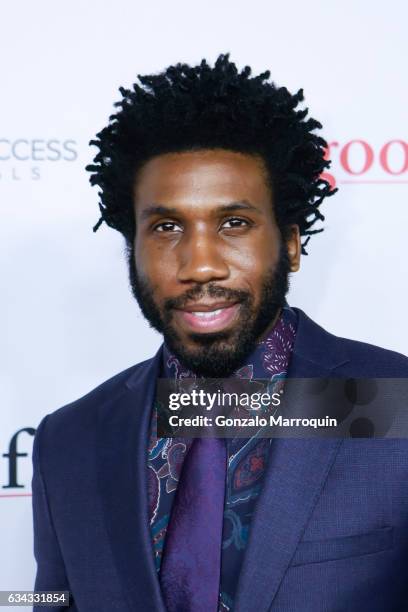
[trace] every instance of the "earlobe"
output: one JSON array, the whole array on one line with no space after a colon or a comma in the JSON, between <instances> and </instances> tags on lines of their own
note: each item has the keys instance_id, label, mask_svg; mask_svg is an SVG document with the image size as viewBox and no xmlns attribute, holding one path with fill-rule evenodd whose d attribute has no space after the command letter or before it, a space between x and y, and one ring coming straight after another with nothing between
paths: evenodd
<instances>
[{"instance_id":1,"label":"earlobe","mask_svg":"<svg viewBox=\"0 0 408 612\"><path fill-rule=\"evenodd\" d=\"M300 266L301 244L300 234L298 225L292 225L290 228L290 234L287 240L287 250L289 258L290 264L290 271L295 272L299 270Z\"/></svg>"}]
</instances>

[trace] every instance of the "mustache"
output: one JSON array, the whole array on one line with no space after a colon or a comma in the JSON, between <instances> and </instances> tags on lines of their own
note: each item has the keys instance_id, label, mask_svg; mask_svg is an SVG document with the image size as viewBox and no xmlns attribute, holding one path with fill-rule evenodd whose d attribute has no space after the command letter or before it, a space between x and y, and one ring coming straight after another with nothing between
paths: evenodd
<instances>
[{"instance_id":1,"label":"mustache","mask_svg":"<svg viewBox=\"0 0 408 612\"><path fill-rule=\"evenodd\" d=\"M174 298L169 298L164 301L163 306L165 312L175 308L183 308L192 301L200 300L207 297L212 298L221 298L227 301L246 302L248 303L252 301L252 295L247 291L240 289L235 289L219 286L211 283L206 286L206 290L202 285L197 285L181 295Z\"/></svg>"}]
</instances>

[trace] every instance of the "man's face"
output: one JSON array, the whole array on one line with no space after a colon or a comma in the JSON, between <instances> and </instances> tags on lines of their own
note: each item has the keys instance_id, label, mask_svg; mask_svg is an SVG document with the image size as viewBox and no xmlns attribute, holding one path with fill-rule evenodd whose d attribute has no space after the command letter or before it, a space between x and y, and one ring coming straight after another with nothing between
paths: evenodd
<instances>
[{"instance_id":1,"label":"man's face","mask_svg":"<svg viewBox=\"0 0 408 612\"><path fill-rule=\"evenodd\" d=\"M146 163L138 172L134 192L136 232L129 263L132 289L144 314L152 326L162 333L169 347L187 367L199 374L215 377L227 376L234 370L273 324L283 303L287 291L288 273L299 268L300 244L297 226L293 226L289 239L283 243L273 212L273 199L262 161L255 156L219 149L158 155Z\"/></svg>"}]
</instances>

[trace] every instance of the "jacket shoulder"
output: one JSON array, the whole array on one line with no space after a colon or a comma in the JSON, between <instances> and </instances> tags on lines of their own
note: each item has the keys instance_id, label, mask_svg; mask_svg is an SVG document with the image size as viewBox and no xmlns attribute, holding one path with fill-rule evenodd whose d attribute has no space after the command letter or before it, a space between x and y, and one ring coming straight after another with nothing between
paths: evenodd
<instances>
[{"instance_id":1,"label":"jacket shoulder","mask_svg":"<svg viewBox=\"0 0 408 612\"><path fill-rule=\"evenodd\" d=\"M336 336L338 341L352 360L353 364L353 368L358 368L361 372L363 376L382 377L408 377L408 357L398 352L383 348L372 344Z\"/></svg>"},{"instance_id":2,"label":"jacket shoulder","mask_svg":"<svg viewBox=\"0 0 408 612\"><path fill-rule=\"evenodd\" d=\"M154 359L153 357L132 366L120 372L103 382L83 396L59 408L43 417L38 430L47 420L47 428L55 428L68 427L75 422L79 426L85 426L90 424L96 417L97 410L107 401L113 402L121 397L127 390L126 384L128 380L135 378L142 370L150 365Z\"/></svg>"},{"instance_id":3,"label":"jacket shoulder","mask_svg":"<svg viewBox=\"0 0 408 612\"><path fill-rule=\"evenodd\" d=\"M371 344L334 335L323 328L311 319L300 308L294 308L298 316L298 327L295 346L297 351L308 360L333 367L336 374L343 376L375 378L386 377L391 378L395 377L402 378L408 377L408 358L400 353Z\"/></svg>"}]
</instances>

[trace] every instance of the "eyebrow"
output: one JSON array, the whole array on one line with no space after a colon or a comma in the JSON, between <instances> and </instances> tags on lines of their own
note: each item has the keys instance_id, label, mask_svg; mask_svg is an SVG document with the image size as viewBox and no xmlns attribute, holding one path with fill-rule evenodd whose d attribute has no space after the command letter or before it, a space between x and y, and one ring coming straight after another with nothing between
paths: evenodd
<instances>
[{"instance_id":1,"label":"eyebrow","mask_svg":"<svg viewBox=\"0 0 408 612\"><path fill-rule=\"evenodd\" d=\"M180 212L177 208L161 205L155 204L141 211L141 219L143 220L151 217L157 215L163 216L177 214ZM262 211L258 208L250 203L246 199L241 201L231 202L231 203L217 207L215 212L228 212L238 210L252 210L261 213Z\"/></svg>"}]
</instances>

